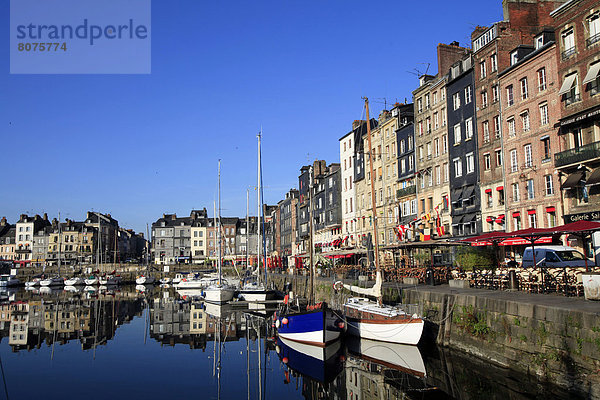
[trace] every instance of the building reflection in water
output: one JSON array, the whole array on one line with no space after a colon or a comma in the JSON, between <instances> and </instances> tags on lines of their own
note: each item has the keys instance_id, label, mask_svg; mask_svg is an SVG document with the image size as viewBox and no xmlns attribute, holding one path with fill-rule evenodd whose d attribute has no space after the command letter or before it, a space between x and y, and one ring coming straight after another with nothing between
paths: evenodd
<instances>
[{"instance_id":1,"label":"building reflection in water","mask_svg":"<svg viewBox=\"0 0 600 400\"><path fill-rule=\"evenodd\" d=\"M14 352L38 349L45 343L50 346L56 343L65 344L71 341L80 341L82 350L88 350L100 345L104 345L113 338L118 327L142 313L144 298L135 297L135 293L123 291L100 291L86 292L82 290L74 292L62 291L49 291L45 293L21 290L2 293L3 299L0 303L0 339L8 338L8 344Z\"/></svg>"}]
</instances>

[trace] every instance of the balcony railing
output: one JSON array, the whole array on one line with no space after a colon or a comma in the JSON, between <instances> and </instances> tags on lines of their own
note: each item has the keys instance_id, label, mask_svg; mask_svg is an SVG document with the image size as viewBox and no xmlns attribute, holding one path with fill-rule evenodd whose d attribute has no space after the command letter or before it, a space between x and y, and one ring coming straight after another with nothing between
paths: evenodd
<instances>
[{"instance_id":1,"label":"balcony railing","mask_svg":"<svg viewBox=\"0 0 600 400\"><path fill-rule=\"evenodd\" d=\"M587 39L586 38L586 43L587 47L589 47L593 44L600 41L600 33L598 33L594 35Z\"/></svg>"},{"instance_id":2,"label":"balcony railing","mask_svg":"<svg viewBox=\"0 0 600 400\"><path fill-rule=\"evenodd\" d=\"M397 195L396 195L398 199L408 195L411 195L416 193L416 187L414 184L413 186L409 186L405 188L399 189L397 191Z\"/></svg>"},{"instance_id":3,"label":"balcony railing","mask_svg":"<svg viewBox=\"0 0 600 400\"><path fill-rule=\"evenodd\" d=\"M582 162L596 158L600 158L600 142L595 142L590 144L558 153L555 156L555 163L556 167L559 167L571 164Z\"/></svg>"},{"instance_id":4,"label":"balcony railing","mask_svg":"<svg viewBox=\"0 0 600 400\"><path fill-rule=\"evenodd\" d=\"M565 60L569 58L576 53L576 51L575 47L570 47L572 48L567 49L561 53L562 59L563 60Z\"/></svg>"}]
</instances>

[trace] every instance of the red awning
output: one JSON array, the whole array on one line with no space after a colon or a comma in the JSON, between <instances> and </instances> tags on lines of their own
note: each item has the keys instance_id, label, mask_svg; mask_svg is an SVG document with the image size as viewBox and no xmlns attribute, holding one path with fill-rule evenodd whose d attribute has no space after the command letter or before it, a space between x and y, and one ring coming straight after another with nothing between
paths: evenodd
<instances>
[{"instance_id":1,"label":"red awning","mask_svg":"<svg viewBox=\"0 0 600 400\"><path fill-rule=\"evenodd\" d=\"M492 191L492 189L487 189L486 188L485 193L491 193Z\"/></svg>"},{"instance_id":2,"label":"red awning","mask_svg":"<svg viewBox=\"0 0 600 400\"><path fill-rule=\"evenodd\" d=\"M528 215L532 215L536 214L536 210L529 210L527 211Z\"/></svg>"},{"instance_id":3,"label":"red awning","mask_svg":"<svg viewBox=\"0 0 600 400\"><path fill-rule=\"evenodd\" d=\"M546 212L551 213L552 213L556 211L555 207L546 207Z\"/></svg>"},{"instance_id":4,"label":"red awning","mask_svg":"<svg viewBox=\"0 0 600 400\"><path fill-rule=\"evenodd\" d=\"M499 186L495 189L498 191L503 191L504 189L504 187L503 186Z\"/></svg>"},{"instance_id":5,"label":"red awning","mask_svg":"<svg viewBox=\"0 0 600 400\"><path fill-rule=\"evenodd\" d=\"M492 222L494 221L494 217L488 216L486 219L487 222Z\"/></svg>"},{"instance_id":6,"label":"red awning","mask_svg":"<svg viewBox=\"0 0 600 400\"><path fill-rule=\"evenodd\" d=\"M504 240L498 244L501 246L524 245L531 245L531 241L524 238L511 238L509 239ZM539 237L541 238L535 240L534 245L543 244L547 244L552 243L552 237Z\"/></svg>"},{"instance_id":7,"label":"red awning","mask_svg":"<svg viewBox=\"0 0 600 400\"><path fill-rule=\"evenodd\" d=\"M505 217L505 216L506 215L502 214L498 216L495 221L496 223L501 224L503 221Z\"/></svg>"},{"instance_id":8,"label":"red awning","mask_svg":"<svg viewBox=\"0 0 600 400\"><path fill-rule=\"evenodd\" d=\"M520 216L520 212L518 211L514 212L512 214L513 217L517 217Z\"/></svg>"}]
</instances>

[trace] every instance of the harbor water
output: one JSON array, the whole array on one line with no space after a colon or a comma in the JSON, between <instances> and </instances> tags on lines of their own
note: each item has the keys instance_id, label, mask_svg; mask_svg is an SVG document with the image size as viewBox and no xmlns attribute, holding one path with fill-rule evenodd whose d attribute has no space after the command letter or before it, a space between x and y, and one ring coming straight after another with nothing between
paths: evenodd
<instances>
[{"instance_id":1,"label":"harbor water","mask_svg":"<svg viewBox=\"0 0 600 400\"><path fill-rule=\"evenodd\" d=\"M0 398L18 399L123 398L163 399L167 398L228 399L477 399L575 398L572 394L522 374L518 374L471 357L433 345L403 346L347 338L323 348L302 345L278 339L272 323L272 310L263 305L238 304L217 306L202 302L193 291L179 292L172 288L134 286L114 288L17 289L0 293L0 371L2 375Z\"/></svg>"}]
</instances>

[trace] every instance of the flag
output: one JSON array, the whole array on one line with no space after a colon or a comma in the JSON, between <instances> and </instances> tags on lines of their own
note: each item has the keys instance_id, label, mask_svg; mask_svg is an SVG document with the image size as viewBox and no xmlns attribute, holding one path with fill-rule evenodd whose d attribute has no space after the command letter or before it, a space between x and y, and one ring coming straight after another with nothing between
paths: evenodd
<instances>
[{"instance_id":1,"label":"flag","mask_svg":"<svg viewBox=\"0 0 600 400\"><path fill-rule=\"evenodd\" d=\"M444 236L445 232L444 228L440 223L439 226L438 225L437 230L438 236Z\"/></svg>"}]
</instances>

